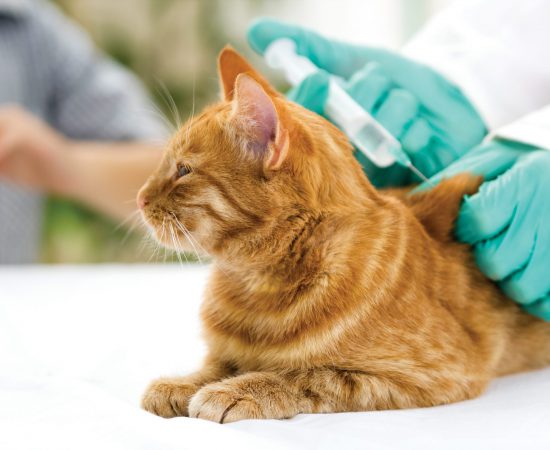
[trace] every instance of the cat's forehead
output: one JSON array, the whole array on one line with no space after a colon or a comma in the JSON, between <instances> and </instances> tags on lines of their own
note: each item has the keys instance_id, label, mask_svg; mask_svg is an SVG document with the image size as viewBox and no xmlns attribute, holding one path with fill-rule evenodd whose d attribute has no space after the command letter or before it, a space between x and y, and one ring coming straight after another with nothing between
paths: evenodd
<instances>
[{"instance_id":1,"label":"cat's forehead","mask_svg":"<svg viewBox=\"0 0 550 450\"><path fill-rule=\"evenodd\" d=\"M172 140L171 145L172 150L177 154L193 154L200 153L212 147L212 142L216 140L220 133L222 128L220 119L224 112L224 108L217 105L208 108L200 114L191 118L181 127Z\"/></svg>"}]
</instances>

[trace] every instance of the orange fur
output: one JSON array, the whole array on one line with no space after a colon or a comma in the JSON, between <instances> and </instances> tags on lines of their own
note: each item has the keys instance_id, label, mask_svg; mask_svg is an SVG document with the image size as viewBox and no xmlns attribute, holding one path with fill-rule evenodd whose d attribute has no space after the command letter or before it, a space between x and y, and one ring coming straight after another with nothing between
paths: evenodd
<instances>
[{"instance_id":1,"label":"orange fur","mask_svg":"<svg viewBox=\"0 0 550 450\"><path fill-rule=\"evenodd\" d=\"M287 418L299 413L352 411L429 406L454 402L478 396L494 376L541 367L550 363L550 325L526 314L476 268L469 248L452 240L452 230L462 197L477 190L481 179L464 174L445 181L429 192L409 196L394 192L379 192L368 182L342 133L320 117L284 99L234 51L227 47L220 55L219 68L224 99L193 119L174 137L159 168L139 193L148 202L143 212L157 239L167 245L199 249L212 255L215 262L201 312L209 353L201 371L185 377L165 378L153 382L143 397L143 408L165 417L187 415L222 422L251 418ZM191 173L179 179L175 176L179 163L191 167Z\"/></svg>"}]
</instances>

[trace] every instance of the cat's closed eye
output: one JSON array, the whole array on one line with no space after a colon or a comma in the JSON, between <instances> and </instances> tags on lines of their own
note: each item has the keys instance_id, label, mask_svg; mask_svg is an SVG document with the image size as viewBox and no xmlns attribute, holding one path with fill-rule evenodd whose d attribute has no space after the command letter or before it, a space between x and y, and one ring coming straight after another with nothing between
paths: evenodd
<instances>
[{"instance_id":1,"label":"cat's closed eye","mask_svg":"<svg viewBox=\"0 0 550 450\"><path fill-rule=\"evenodd\" d=\"M189 174L191 172L191 168L188 166L184 164L178 164L177 167L176 177L174 178L178 179L184 176Z\"/></svg>"}]
</instances>

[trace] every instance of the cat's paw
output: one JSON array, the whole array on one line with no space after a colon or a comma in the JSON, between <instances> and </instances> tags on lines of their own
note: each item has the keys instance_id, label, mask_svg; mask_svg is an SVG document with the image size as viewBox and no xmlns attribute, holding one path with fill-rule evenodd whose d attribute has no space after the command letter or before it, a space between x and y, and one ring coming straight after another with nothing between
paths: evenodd
<instances>
[{"instance_id":1,"label":"cat's paw","mask_svg":"<svg viewBox=\"0 0 550 450\"><path fill-rule=\"evenodd\" d=\"M234 387L222 382L206 386L199 390L192 398L189 405L189 417L199 418L221 423L227 423L241 420L250 419L267 418L260 403L251 395L240 391Z\"/></svg>"},{"instance_id":2,"label":"cat's paw","mask_svg":"<svg viewBox=\"0 0 550 450\"><path fill-rule=\"evenodd\" d=\"M149 412L165 418L170 418L180 416L188 416L188 407L190 398L197 392L198 388L195 384L185 383L184 378L161 378L152 382L144 393L141 403L142 408Z\"/></svg>"},{"instance_id":3,"label":"cat's paw","mask_svg":"<svg viewBox=\"0 0 550 450\"><path fill-rule=\"evenodd\" d=\"M192 398L189 404L189 417L199 418L221 423L227 423L249 419L279 419L292 417L299 412L295 400L284 387L260 375L254 375L250 374L228 379L207 385L200 389Z\"/></svg>"}]
</instances>

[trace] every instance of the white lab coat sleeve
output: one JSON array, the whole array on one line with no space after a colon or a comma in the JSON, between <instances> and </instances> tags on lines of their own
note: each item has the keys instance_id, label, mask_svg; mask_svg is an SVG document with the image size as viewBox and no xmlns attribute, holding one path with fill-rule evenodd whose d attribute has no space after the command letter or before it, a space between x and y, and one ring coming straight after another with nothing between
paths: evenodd
<instances>
[{"instance_id":1,"label":"white lab coat sleeve","mask_svg":"<svg viewBox=\"0 0 550 450\"><path fill-rule=\"evenodd\" d=\"M464 0L458 1L431 20L403 49L405 55L430 66L455 83L476 108L491 131L505 124L510 123L550 103L550 0Z\"/></svg>"},{"instance_id":2,"label":"white lab coat sleeve","mask_svg":"<svg viewBox=\"0 0 550 450\"><path fill-rule=\"evenodd\" d=\"M550 105L539 110L529 114L522 118L500 128L489 134L488 139L501 138L535 146L550 151Z\"/></svg>"}]
</instances>

